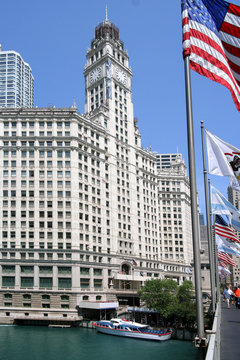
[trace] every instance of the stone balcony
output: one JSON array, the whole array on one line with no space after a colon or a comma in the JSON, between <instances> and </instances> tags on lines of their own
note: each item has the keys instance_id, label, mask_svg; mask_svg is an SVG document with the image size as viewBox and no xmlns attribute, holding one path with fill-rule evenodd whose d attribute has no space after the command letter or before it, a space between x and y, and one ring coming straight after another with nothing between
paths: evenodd
<instances>
[{"instance_id":1,"label":"stone balcony","mask_svg":"<svg viewBox=\"0 0 240 360\"><path fill-rule=\"evenodd\" d=\"M117 280L132 281L137 281L144 282L148 279L147 277L140 274L142 272L138 271L135 271L128 274L122 271L118 271L120 272L115 272L113 275L113 279Z\"/></svg>"}]
</instances>

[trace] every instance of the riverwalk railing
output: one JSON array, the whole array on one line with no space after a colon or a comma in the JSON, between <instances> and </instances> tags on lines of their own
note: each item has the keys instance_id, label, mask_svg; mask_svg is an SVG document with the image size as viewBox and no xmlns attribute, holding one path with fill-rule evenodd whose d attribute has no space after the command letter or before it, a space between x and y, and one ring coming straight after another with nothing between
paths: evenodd
<instances>
[{"instance_id":1,"label":"riverwalk railing","mask_svg":"<svg viewBox=\"0 0 240 360\"><path fill-rule=\"evenodd\" d=\"M207 353L205 359L206 360L220 360L220 334L221 314L221 304L218 302L216 309L212 330L208 330L206 331L207 335L208 343Z\"/></svg>"}]
</instances>

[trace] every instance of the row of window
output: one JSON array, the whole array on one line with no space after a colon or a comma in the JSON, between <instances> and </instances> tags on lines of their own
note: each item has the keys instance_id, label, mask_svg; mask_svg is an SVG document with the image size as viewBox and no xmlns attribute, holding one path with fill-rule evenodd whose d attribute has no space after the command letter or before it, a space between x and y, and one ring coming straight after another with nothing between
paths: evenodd
<instances>
[{"instance_id":1,"label":"row of window","mask_svg":"<svg viewBox=\"0 0 240 360\"><path fill-rule=\"evenodd\" d=\"M49 277L39 277L39 288L45 288L49 289L53 287L53 278ZM32 277L27 277L21 276L20 279L20 287L23 288L33 288L34 286L34 278ZM58 289L71 289L72 287L72 279L70 278L58 278ZM2 276L2 287L15 287L15 282L16 278L12 276ZM80 278L80 287L83 288L90 288L90 279L84 278ZM93 287L96 288L102 288L103 283L102 279L93 279Z\"/></svg>"},{"instance_id":2,"label":"row of window","mask_svg":"<svg viewBox=\"0 0 240 360\"><path fill-rule=\"evenodd\" d=\"M50 308L51 306L51 296L47 294L42 294L41 297L42 304L42 308ZM14 305L13 304L12 300L14 300L13 295L9 293L7 293L3 295L4 302L4 306L10 307ZM30 294L24 294L22 295L23 307L31 307L32 295ZM60 303L61 308L69 308L69 296L67 295L61 295L60 297L61 305ZM83 301L89 300L89 296L85 295L81 297ZM94 298L98 301L102 299L102 295L98 295ZM56 306L55 304L54 309ZM27 315L29 314L24 314Z\"/></svg>"},{"instance_id":3,"label":"row of window","mask_svg":"<svg viewBox=\"0 0 240 360\"><path fill-rule=\"evenodd\" d=\"M63 156L66 158L70 158L71 153L70 150L57 150L57 156L58 158L62 158ZM36 153L36 151L32 150L21 150L21 157L24 158L28 156L29 157L34 157ZM43 157L46 155L51 158L53 155L53 151L51 150L38 150L39 156L39 157ZM8 155L11 154L11 156L15 156L17 155L17 151L15 150L8 150L4 149L3 152L4 157L10 156Z\"/></svg>"},{"instance_id":4,"label":"row of window","mask_svg":"<svg viewBox=\"0 0 240 360\"><path fill-rule=\"evenodd\" d=\"M21 134L18 135L23 137L30 136L36 136L36 135L34 131L30 131L28 132L26 131L22 131ZM39 136L41 137L46 137L44 136L51 137L53 136L52 131L46 131L48 132L43 131L39 131ZM17 132L15 131L8 132L10 131L4 131L3 135L7 137L10 136L15 137L17 136ZM64 135L62 132L63 131L57 131L57 136L59 137L66 136L64 137L69 137L70 135L70 131L65 131ZM13 104L15 103L14 100L9 100L7 101ZM1 101L3 104L3 100L0 99L0 103Z\"/></svg>"},{"instance_id":5,"label":"row of window","mask_svg":"<svg viewBox=\"0 0 240 360\"><path fill-rule=\"evenodd\" d=\"M46 201L42 200L40 200L39 203L39 208L45 208L43 207L52 208L53 206L53 201L51 200ZM65 204L66 209L67 208L71 208L71 202L69 201L57 201L57 203L56 204L58 208L63 208ZM31 208L33 208L36 203L32 200L27 200L29 201L23 200L21 200L21 206L24 207L28 206ZM3 201L3 207L5 208L9 206L13 207L12 208L16 207L16 200L10 200L12 201L4 200ZM15 210L10 210L14 212L10 214L12 215L10 216L16 216ZM94 205L92 209L93 213L96 213L96 206L95 208ZM79 209L81 209L83 208L83 204L81 203L79 203ZM85 210L88 211L88 205L85 205ZM101 209L99 208L98 207L98 211L99 215L101 213Z\"/></svg>"},{"instance_id":6,"label":"row of window","mask_svg":"<svg viewBox=\"0 0 240 360\"><path fill-rule=\"evenodd\" d=\"M43 294L42 296L41 294L41 300L46 301L50 300L51 298L51 296L47 294ZM13 295L10 293L5 293L3 296L4 299L11 300L13 299ZM29 302L32 298L32 295L30 294L23 294L22 297L23 300L29 300ZM69 301L69 296L67 295L61 295L60 298L61 301Z\"/></svg>"},{"instance_id":7,"label":"row of window","mask_svg":"<svg viewBox=\"0 0 240 360\"><path fill-rule=\"evenodd\" d=\"M3 190L2 195L4 197L11 197L15 198L17 195L17 191L15 190ZM71 198L71 191L65 190L67 191L57 191L57 197L62 197L64 196L69 198L70 196ZM39 195L40 197L44 196L45 192L41 190L40 192L39 190ZM47 195L48 197L52 197L52 191L47 191ZM34 191L28 191L33 195L29 195L30 197L34 196ZM50 184L49 182L48 187L52 187L52 183ZM24 197L27 195L21 195Z\"/></svg>"},{"instance_id":8,"label":"row of window","mask_svg":"<svg viewBox=\"0 0 240 360\"><path fill-rule=\"evenodd\" d=\"M34 128L37 123L32 121L28 122L17 122L11 121L13 122L8 122L4 121L4 127L5 129L10 127L11 125L11 128L16 128L18 123L19 124L20 124L22 128L27 128L27 126L30 128ZM40 122L38 123L40 128L45 128L43 127L52 128L53 124L53 122L48 121L46 122ZM57 122L57 128L62 128L64 125L65 127L66 128L70 128L70 122Z\"/></svg>"},{"instance_id":9,"label":"row of window","mask_svg":"<svg viewBox=\"0 0 240 360\"><path fill-rule=\"evenodd\" d=\"M45 266L40 266L38 267L40 275L41 274L52 274L53 272L53 266L48 266L43 265ZM58 272L58 274L71 274L73 269L69 266L57 266ZM21 265L20 268L20 272L23 273L33 273L34 271L34 266L32 265ZM15 265L2 265L2 272L5 273L10 273L15 272ZM91 268L87 267L80 267L80 274L87 275L89 275L90 271ZM93 268L93 274L98 276L102 275L102 269L98 268Z\"/></svg>"},{"instance_id":10,"label":"row of window","mask_svg":"<svg viewBox=\"0 0 240 360\"><path fill-rule=\"evenodd\" d=\"M56 260L64 260L68 261L72 259L72 253L58 253L53 255L53 253L36 253L30 252L26 253L24 252L20 252L20 258L21 260L30 259L31 261L34 260L38 259L41 261L46 261L44 260L52 261L53 259ZM19 256L16 256L16 252L1 252L2 259L12 259L19 258ZM93 259L93 261L97 263L97 262L100 263L101 261ZM80 254L80 260L84 260L81 256Z\"/></svg>"}]
</instances>

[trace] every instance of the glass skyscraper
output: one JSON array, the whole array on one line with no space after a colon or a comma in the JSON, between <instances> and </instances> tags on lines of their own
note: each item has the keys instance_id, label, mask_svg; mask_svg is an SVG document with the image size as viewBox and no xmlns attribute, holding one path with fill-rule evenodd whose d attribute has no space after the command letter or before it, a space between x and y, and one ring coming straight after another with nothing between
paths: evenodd
<instances>
[{"instance_id":1,"label":"glass skyscraper","mask_svg":"<svg viewBox=\"0 0 240 360\"><path fill-rule=\"evenodd\" d=\"M32 73L31 67L23 60L20 54L14 51L1 51L1 44L0 47L0 107L23 108L33 108L34 79Z\"/></svg>"}]
</instances>

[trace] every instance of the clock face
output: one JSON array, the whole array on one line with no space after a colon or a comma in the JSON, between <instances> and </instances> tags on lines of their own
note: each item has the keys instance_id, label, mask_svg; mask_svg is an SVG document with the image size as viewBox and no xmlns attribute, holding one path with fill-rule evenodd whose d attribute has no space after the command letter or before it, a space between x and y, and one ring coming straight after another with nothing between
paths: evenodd
<instances>
[{"instance_id":1,"label":"clock face","mask_svg":"<svg viewBox=\"0 0 240 360\"><path fill-rule=\"evenodd\" d=\"M116 76L117 80L124 84L126 84L126 75L121 69L117 68L116 71Z\"/></svg>"},{"instance_id":2,"label":"clock face","mask_svg":"<svg viewBox=\"0 0 240 360\"><path fill-rule=\"evenodd\" d=\"M90 82L93 83L99 79L101 75L101 68L99 67L95 68L90 74Z\"/></svg>"}]
</instances>

